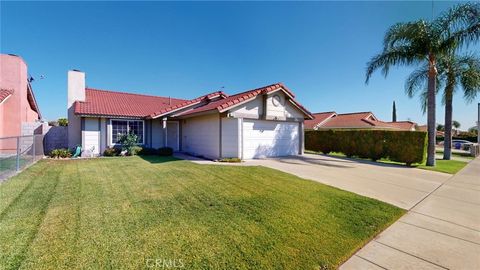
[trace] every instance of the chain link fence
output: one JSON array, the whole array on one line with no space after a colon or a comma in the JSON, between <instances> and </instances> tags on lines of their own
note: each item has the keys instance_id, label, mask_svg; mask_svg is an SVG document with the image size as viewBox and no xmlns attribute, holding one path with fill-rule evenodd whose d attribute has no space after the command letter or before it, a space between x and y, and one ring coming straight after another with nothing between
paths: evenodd
<instances>
[{"instance_id":1,"label":"chain link fence","mask_svg":"<svg viewBox=\"0 0 480 270\"><path fill-rule=\"evenodd\" d=\"M0 139L0 181L4 180L9 177L19 172L40 159L44 156L44 150L43 143L44 135L28 135L24 136L6 137Z\"/></svg>"}]
</instances>

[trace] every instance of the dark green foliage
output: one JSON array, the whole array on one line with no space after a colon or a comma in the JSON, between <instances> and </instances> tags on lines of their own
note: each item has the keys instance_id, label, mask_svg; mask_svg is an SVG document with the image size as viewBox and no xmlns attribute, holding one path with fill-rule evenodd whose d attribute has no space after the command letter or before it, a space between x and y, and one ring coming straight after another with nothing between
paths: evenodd
<instances>
[{"instance_id":1,"label":"dark green foliage","mask_svg":"<svg viewBox=\"0 0 480 270\"><path fill-rule=\"evenodd\" d=\"M53 158L70 158L72 155L71 151L67 149L63 148L59 149L55 149L51 151L49 156Z\"/></svg>"},{"instance_id":2,"label":"dark green foliage","mask_svg":"<svg viewBox=\"0 0 480 270\"><path fill-rule=\"evenodd\" d=\"M120 153L120 149L111 147L107 148L106 148L103 153L103 156L118 156Z\"/></svg>"},{"instance_id":3,"label":"dark green foliage","mask_svg":"<svg viewBox=\"0 0 480 270\"><path fill-rule=\"evenodd\" d=\"M65 118L59 118L58 121L58 125L61 126L68 126L68 120Z\"/></svg>"},{"instance_id":4,"label":"dark green foliage","mask_svg":"<svg viewBox=\"0 0 480 270\"><path fill-rule=\"evenodd\" d=\"M383 158L387 158L393 161L403 162L408 165L423 162L426 151L426 133L418 131L401 131L379 130L327 130L323 131L305 131L305 149L320 152L327 154L331 152L339 152L344 154L348 157L356 156L362 158L368 158L374 161Z\"/></svg>"},{"instance_id":5,"label":"dark green foliage","mask_svg":"<svg viewBox=\"0 0 480 270\"><path fill-rule=\"evenodd\" d=\"M156 155L158 154L158 150L154 148L144 147L143 146L142 150L141 150L136 154L141 155Z\"/></svg>"},{"instance_id":6,"label":"dark green foliage","mask_svg":"<svg viewBox=\"0 0 480 270\"><path fill-rule=\"evenodd\" d=\"M393 101L392 117L392 122L396 122L397 121L396 106L395 101Z\"/></svg>"},{"instance_id":7,"label":"dark green foliage","mask_svg":"<svg viewBox=\"0 0 480 270\"><path fill-rule=\"evenodd\" d=\"M234 163L239 163L243 161L239 158L223 158L217 161L220 161L218 162Z\"/></svg>"},{"instance_id":8,"label":"dark green foliage","mask_svg":"<svg viewBox=\"0 0 480 270\"><path fill-rule=\"evenodd\" d=\"M163 147L158 149L158 155L163 156L172 156L173 154L173 149L170 147Z\"/></svg>"},{"instance_id":9,"label":"dark green foliage","mask_svg":"<svg viewBox=\"0 0 480 270\"><path fill-rule=\"evenodd\" d=\"M135 155L136 153L137 152L141 150L140 148L139 150L137 144L138 140L138 136L132 133L131 133L127 135L123 135L120 140L120 142L122 146L122 150L124 151L126 150L127 151L127 155Z\"/></svg>"}]
</instances>

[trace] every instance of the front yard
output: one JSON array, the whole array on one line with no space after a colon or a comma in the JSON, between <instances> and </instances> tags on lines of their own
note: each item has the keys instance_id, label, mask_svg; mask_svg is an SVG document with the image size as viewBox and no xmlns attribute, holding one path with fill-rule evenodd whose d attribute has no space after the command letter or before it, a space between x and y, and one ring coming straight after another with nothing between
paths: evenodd
<instances>
[{"instance_id":1,"label":"front yard","mask_svg":"<svg viewBox=\"0 0 480 270\"><path fill-rule=\"evenodd\" d=\"M98 269L136 269L162 265L190 268L230 269L263 268L308 269L335 268L375 235L401 216L405 211L390 205L264 167L200 165L171 158L149 157L129 157L63 161L43 160L17 176L0 185L0 269L44 269L67 268Z\"/></svg>"}]
</instances>

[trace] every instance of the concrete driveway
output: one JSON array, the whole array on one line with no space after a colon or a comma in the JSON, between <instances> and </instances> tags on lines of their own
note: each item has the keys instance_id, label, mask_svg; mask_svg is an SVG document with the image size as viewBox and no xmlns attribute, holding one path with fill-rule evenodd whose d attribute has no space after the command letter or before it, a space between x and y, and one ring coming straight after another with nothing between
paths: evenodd
<instances>
[{"instance_id":1,"label":"concrete driveway","mask_svg":"<svg viewBox=\"0 0 480 270\"><path fill-rule=\"evenodd\" d=\"M476 158L462 170L443 184L396 222L360 250L343 265L340 269L480 269L480 158Z\"/></svg>"},{"instance_id":2,"label":"concrete driveway","mask_svg":"<svg viewBox=\"0 0 480 270\"><path fill-rule=\"evenodd\" d=\"M338 158L320 155L306 154L301 156L246 161L243 165L259 165L268 167L296 175L303 178L313 180L345 190L386 202L407 210L413 207L452 176L447 174L389 164L382 164L366 161L353 160L345 158Z\"/></svg>"}]
</instances>

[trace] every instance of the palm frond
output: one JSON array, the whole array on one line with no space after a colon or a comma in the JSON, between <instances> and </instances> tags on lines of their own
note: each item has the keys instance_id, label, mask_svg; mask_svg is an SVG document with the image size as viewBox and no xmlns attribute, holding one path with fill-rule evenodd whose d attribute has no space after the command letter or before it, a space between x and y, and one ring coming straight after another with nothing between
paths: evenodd
<instances>
[{"instance_id":1,"label":"palm frond","mask_svg":"<svg viewBox=\"0 0 480 270\"><path fill-rule=\"evenodd\" d=\"M403 46L401 47L393 48L375 56L367 63L366 74L366 79L365 83L368 84L370 78L374 71L381 68L382 74L386 77L388 74L391 65L410 65L417 62L421 61L423 59L423 55L417 54L415 50L407 46Z\"/></svg>"},{"instance_id":2,"label":"palm frond","mask_svg":"<svg viewBox=\"0 0 480 270\"><path fill-rule=\"evenodd\" d=\"M425 90L421 93L419 99L420 97L421 109L423 114L425 114L427 109L428 102L428 89L423 89Z\"/></svg>"},{"instance_id":3,"label":"palm frond","mask_svg":"<svg viewBox=\"0 0 480 270\"><path fill-rule=\"evenodd\" d=\"M384 51L387 51L393 48L397 47L410 46L414 43L418 43L425 38L428 31L428 23L422 20L417 21L405 23L398 23L389 28L386 33L384 39Z\"/></svg>"},{"instance_id":4,"label":"palm frond","mask_svg":"<svg viewBox=\"0 0 480 270\"><path fill-rule=\"evenodd\" d=\"M458 49L464 45L468 45L473 42L480 40L480 3L467 3L458 5L438 17L433 23L434 28L439 35L440 41L438 48L439 52L446 52Z\"/></svg>"},{"instance_id":5,"label":"palm frond","mask_svg":"<svg viewBox=\"0 0 480 270\"><path fill-rule=\"evenodd\" d=\"M428 81L428 70L429 72L428 64L424 64L423 66L413 71L407 78L405 84L405 93L411 98L419 91L425 89Z\"/></svg>"}]
</instances>

